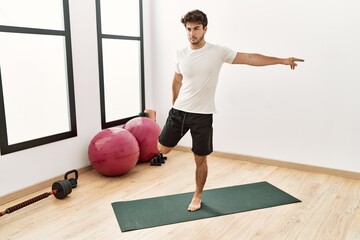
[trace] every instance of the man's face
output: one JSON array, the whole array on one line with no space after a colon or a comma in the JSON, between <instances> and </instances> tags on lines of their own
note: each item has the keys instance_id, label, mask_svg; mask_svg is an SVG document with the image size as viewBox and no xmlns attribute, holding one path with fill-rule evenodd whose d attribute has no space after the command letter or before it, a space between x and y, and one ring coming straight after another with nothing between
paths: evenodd
<instances>
[{"instance_id":1,"label":"man's face","mask_svg":"<svg viewBox=\"0 0 360 240\"><path fill-rule=\"evenodd\" d=\"M193 45L195 46L200 44L203 41L205 33L206 33L207 27L204 28L202 24L197 23L193 22L188 22L186 25L186 29L189 42Z\"/></svg>"}]
</instances>

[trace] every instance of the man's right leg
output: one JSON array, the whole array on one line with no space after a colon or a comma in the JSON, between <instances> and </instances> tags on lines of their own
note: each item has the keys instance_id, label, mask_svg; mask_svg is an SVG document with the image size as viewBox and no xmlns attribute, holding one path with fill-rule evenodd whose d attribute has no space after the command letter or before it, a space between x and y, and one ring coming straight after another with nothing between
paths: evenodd
<instances>
[{"instance_id":1,"label":"man's right leg","mask_svg":"<svg viewBox=\"0 0 360 240\"><path fill-rule=\"evenodd\" d=\"M189 128L185 126L184 125L185 116L186 116L184 112L178 110L172 109L169 111L169 115L163 128L160 134L157 147L160 152L164 154L166 154L170 152L177 144L183 136L184 135L185 135Z\"/></svg>"},{"instance_id":2,"label":"man's right leg","mask_svg":"<svg viewBox=\"0 0 360 240\"><path fill-rule=\"evenodd\" d=\"M171 147L167 147L163 145L159 142L158 143L157 147L159 151L160 152L164 154L166 154L170 152L173 148Z\"/></svg>"},{"instance_id":3,"label":"man's right leg","mask_svg":"<svg viewBox=\"0 0 360 240\"><path fill-rule=\"evenodd\" d=\"M154 156L154 157L151 161L151 166L162 166L160 165L166 162L164 161L168 158L163 155L169 153L172 149L172 147L167 147L163 145L158 141L157 146L157 148L159 152L158 154Z\"/></svg>"}]
</instances>

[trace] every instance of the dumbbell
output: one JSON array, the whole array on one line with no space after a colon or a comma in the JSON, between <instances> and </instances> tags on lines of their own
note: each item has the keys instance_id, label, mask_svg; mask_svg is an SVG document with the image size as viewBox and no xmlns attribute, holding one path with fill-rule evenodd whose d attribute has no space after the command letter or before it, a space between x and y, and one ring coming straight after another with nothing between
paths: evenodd
<instances>
[{"instance_id":1,"label":"dumbbell","mask_svg":"<svg viewBox=\"0 0 360 240\"><path fill-rule=\"evenodd\" d=\"M64 177L64 180L60 180L53 183L52 186L52 190L55 191L54 196L58 199L63 199L72 192L72 188L76 188L77 187L78 171L76 170L71 170L66 173ZM68 179L68 175L70 174L73 173L75 174L75 178L72 178Z\"/></svg>"},{"instance_id":2,"label":"dumbbell","mask_svg":"<svg viewBox=\"0 0 360 240\"><path fill-rule=\"evenodd\" d=\"M52 190L51 192L47 192L30 199L21 203L6 209L5 211L1 212L0 213L0 217L6 215L4 214L9 214L24 207L34 203L48 197L48 196L53 195L58 199L63 199L67 196L72 192L72 188L77 188L78 171L74 169L75 170L68 171L65 175L63 180L61 180L57 181L52 184ZM75 175L75 178L72 178L68 179L68 175L72 173L76 174Z\"/></svg>"},{"instance_id":3,"label":"dumbbell","mask_svg":"<svg viewBox=\"0 0 360 240\"><path fill-rule=\"evenodd\" d=\"M150 162L150 165L153 166L162 166L160 165L165 163L165 160L167 160L167 157L162 155L164 154L160 152L160 153L155 156Z\"/></svg>"}]
</instances>

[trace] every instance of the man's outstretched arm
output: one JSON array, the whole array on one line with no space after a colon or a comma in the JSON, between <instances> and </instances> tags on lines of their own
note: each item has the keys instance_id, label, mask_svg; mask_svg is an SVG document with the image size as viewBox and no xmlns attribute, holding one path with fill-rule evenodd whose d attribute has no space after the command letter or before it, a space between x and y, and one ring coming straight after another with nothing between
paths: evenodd
<instances>
[{"instance_id":1,"label":"man's outstretched arm","mask_svg":"<svg viewBox=\"0 0 360 240\"><path fill-rule=\"evenodd\" d=\"M281 58L265 56L260 54L248 53L242 53L238 52L235 58L232 63L233 64L244 64L254 66L265 66L278 64L289 65L294 70L297 65L296 61L297 62L304 62L304 60L302 59L292 57L290 58Z\"/></svg>"}]
</instances>

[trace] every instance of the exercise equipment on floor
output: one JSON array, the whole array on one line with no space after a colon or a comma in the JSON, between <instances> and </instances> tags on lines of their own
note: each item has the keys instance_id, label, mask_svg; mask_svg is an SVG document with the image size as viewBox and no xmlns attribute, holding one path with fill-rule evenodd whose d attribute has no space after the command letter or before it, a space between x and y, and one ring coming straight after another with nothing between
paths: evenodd
<instances>
[{"instance_id":1,"label":"exercise equipment on floor","mask_svg":"<svg viewBox=\"0 0 360 240\"><path fill-rule=\"evenodd\" d=\"M164 154L160 152L159 154L158 154L154 157L153 158L150 163L151 166L160 166L165 163L165 160L167 160L167 157L162 155Z\"/></svg>"},{"instance_id":2,"label":"exercise equipment on floor","mask_svg":"<svg viewBox=\"0 0 360 240\"><path fill-rule=\"evenodd\" d=\"M166 158L158 151L157 144L161 130L160 126L156 123L156 112L153 110L146 110L138 114L140 115L130 120L122 127L116 127L105 129L96 134L91 141L88 147L88 157L91 164L97 172L105 176L119 176L128 172L139 162L150 162L150 165L155 166L160 166L164 163Z\"/></svg>"},{"instance_id":3,"label":"exercise equipment on floor","mask_svg":"<svg viewBox=\"0 0 360 240\"><path fill-rule=\"evenodd\" d=\"M128 131L120 127L114 127L112 128L104 129L94 136L89 145L88 150L88 156L91 164L94 168L97 171L101 174L107 176L117 176L122 175L126 173L132 169L137 163L140 152L138 143L135 137Z\"/></svg>"},{"instance_id":4,"label":"exercise equipment on floor","mask_svg":"<svg viewBox=\"0 0 360 240\"><path fill-rule=\"evenodd\" d=\"M203 199L201 209L197 211L189 213L186 209L193 196L194 192L188 192L177 194L161 196L156 196L151 198L137 199L131 199L114 202L112 204L113 209L121 230L123 232L148 228L190 221L226 215L278 206L297 203L302 201L271 184L267 182L258 182L249 184L237 185L226 187L207 189L203 192ZM281 213L279 211L271 217L276 218L282 218Z\"/></svg>"},{"instance_id":5,"label":"exercise equipment on floor","mask_svg":"<svg viewBox=\"0 0 360 240\"><path fill-rule=\"evenodd\" d=\"M61 180L57 181L52 184L52 190L49 192L47 192L32 198L14 206L8 208L4 211L0 212L0 217L18 210L48 197L53 194L57 199L63 199L70 194L71 194L72 190L72 189L77 187L78 173L78 171L74 169L74 170L69 171L65 174L64 179L65 180ZM69 178L68 180L68 176L73 173L74 173L75 177L73 178Z\"/></svg>"},{"instance_id":6,"label":"exercise equipment on floor","mask_svg":"<svg viewBox=\"0 0 360 240\"><path fill-rule=\"evenodd\" d=\"M139 162L151 162L150 165L159 166L165 162L166 157L159 153L157 146L158 138L160 134L161 130L160 126L156 123L156 112L153 110L146 110L140 113L139 116L130 120L122 127L116 127L105 129L96 134L91 141L88 147L88 157L91 164L96 171L105 176L119 176L128 172Z\"/></svg>"},{"instance_id":7,"label":"exercise equipment on floor","mask_svg":"<svg viewBox=\"0 0 360 240\"><path fill-rule=\"evenodd\" d=\"M154 156L156 156L159 152L157 146L158 138L160 134L161 130L160 126L153 120L147 117L137 117L130 120L125 124L124 129L128 130L136 139L139 145L140 153L138 161L141 162L148 162L152 160Z\"/></svg>"}]
</instances>

